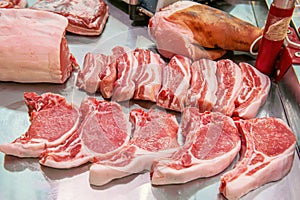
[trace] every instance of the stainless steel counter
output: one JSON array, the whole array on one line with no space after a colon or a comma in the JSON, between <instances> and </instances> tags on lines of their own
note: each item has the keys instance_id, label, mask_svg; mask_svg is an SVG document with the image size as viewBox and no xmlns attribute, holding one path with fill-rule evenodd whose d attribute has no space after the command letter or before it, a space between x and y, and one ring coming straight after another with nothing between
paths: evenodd
<instances>
[{"instance_id":1,"label":"stainless steel counter","mask_svg":"<svg viewBox=\"0 0 300 200\"><path fill-rule=\"evenodd\" d=\"M225 199L218 192L220 174L210 178L199 179L185 184L154 187L150 184L149 172L133 175L114 181L102 187L91 186L88 181L90 163L73 169L61 170L44 167L39 164L37 159L22 159L0 153L0 200L21 200L25 199L36 200L46 200L51 199L68 200L119 199L150 199L157 199L161 200L168 199ZM26 107L23 98L23 91L33 91L39 93L52 92L64 95L68 101L77 104L88 94L79 90L74 86L76 78L76 72L74 72L69 80L64 85L44 84L24 84L0 82L0 142L10 142L26 131L29 125L29 120ZM132 26L127 14L109 2L110 14L108 22L102 35L98 37L87 37L68 34L67 38L71 51L77 59L78 63L82 64L84 55L89 51L109 54L112 47L119 45L125 45L132 48L136 47L153 48L155 44L148 38L147 27L138 27ZM278 117L289 123L297 135L299 142L299 115L299 102L297 103L300 92L294 94L293 83L290 77L295 76L291 69L280 84L273 84L266 103L259 111L258 117L269 116ZM289 174L279 181L267 184L243 197L244 200L261 199L283 199L294 200L299 199L300 195L299 187L300 183L300 158L295 154L294 164ZM216 3L216 5L228 12L252 23L263 26L266 15L266 8L263 1L246 1L228 0ZM246 53L237 52L228 56L236 62L245 61L254 64L256 58ZM128 104L128 108L144 106L140 104ZM29 1L30 6L34 1Z\"/></svg>"}]
</instances>

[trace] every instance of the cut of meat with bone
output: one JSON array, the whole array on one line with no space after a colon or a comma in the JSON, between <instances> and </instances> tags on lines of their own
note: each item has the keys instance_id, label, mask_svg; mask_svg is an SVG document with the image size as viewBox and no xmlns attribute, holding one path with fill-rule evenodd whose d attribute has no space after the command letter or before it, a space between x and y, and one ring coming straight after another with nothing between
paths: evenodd
<instances>
[{"instance_id":1,"label":"cut of meat with bone","mask_svg":"<svg viewBox=\"0 0 300 200\"><path fill-rule=\"evenodd\" d=\"M141 109L135 109L130 112L130 119L133 126L133 135L130 141L118 152L109 156L95 158L94 163L91 165L89 178L91 185L103 185L115 179L124 177L135 173L139 173L145 170L149 170L154 159L156 158L170 156L179 146L177 139L177 137L179 126L174 115L165 112L152 110L146 112Z\"/></svg>"},{"instance_id":2,"label":"cut of meat with bone","mask_svg":"<svg viewBox=\"0 0 300 200\"><path fill-rule=\"evenodd\" d=\"M229 117L220 113L215 112L210 112L200 113L197 108L186 108L183 113L182 120L182 132L186 137L185 142L181 148L168 158L156 159L153 164L151 171L151 181L153 185L178 184L183 183L203 177L211 177L221 172L230 165L233 160L238 153L241 145L239 134L233 120Z\"/></svg>"},{"instance_id":3,"label":"cut of meat with bone","mask_svg":"<svg viewBox=\"0 0 300 200\"><path fill-rule=\"evenodd\" d=\"M149 21L148 30L151 37L156 43L158 51L164 56L170 58L177 54L183 55L192 59L197 60L203 58L215 59L219 58L225 54L226 50L245 51L249 51L251 45L255 39L262 35L263 29L259 28L228 13L212 7L192 1L176 1L176 2L159 10Z\"/></svg>"},{"instance_id":4,"label":"cut of meat with bone","mask_svg":"<svg viewBox=\"0 0 300 200\"><path fill-rule=\"evenodd\" d=\"M63 83L70 77L73 66L77 65L74 57L70 54L66 38L65 37L65 31L69 21L64 17L50 12L27 9L0 9L0 41L1 45L0 62L0 80L4 81L25 82L29 83L38 82ZM22 37L20 37L20 33L22 33Z\"/></svg>"},{"instance_id":5,"label":"cut of meat with bone","mask_svg":"<svg viewBox=\"0 0 300 200\"><path fill-rule=\"evenodd\" d=\"M243 75L241 70L237 64L236 64L232 61L228 59L225 59L217 61L217 72L216 72L218 84L217 94L216 92L217 99L216 103L213 108L212 111L216 112L220 112L226 115L231 116L233 113L235 108L235 104L234 103L237 97L238 96L242 86Z\"/></svg>"},{"instance_id":6,"label":"cut of meat with bone","mask_svg":"<svg viewBox=\"0 0 300 200\"><path fill-rule=\"evenodd\" d=\"M162 87L157 96L156 102L158 106L168 109L178 111L183 111L185 105L186 95L190 86L191 71L190 73L191 60L186 57L178 55L172 57L170 61L163 69Z\"/></svg>"},{"instance_id":7,"label":"cut of meat with bone","mask_svg":"<svg viewBox=\"0 0 300 200\"><path fill-rule=\"evenodd\" d=\"M54 12L61 15L66 17L69 22L67 29L67 31L77 34L82 35L88 35L93 36L100 35L102 32L108 19L109 11L108 5L106 4L104 0L87 0L75 1L69 0L65 1L57 0L40 0L34 4L31 8L41 10Z\"/></svg>"},{"instance_id":8,"label":"cut of meat with bone","mask_svg":"<svg viewBox=\"0 0 300 200\"><path fill-rule=\"evenodd\" d=\"M265 102L267 98L270 89L271 83L269 77L265 75L249 64L243 62L239 64L243 74L242 88L235 102L235 109L233 115L246 119L254 118L257 114L259 109Z\"/></svg>"},{"instance_id":9,"label":"cut of meat with bone","mask_svg":"<svg viewBox=\"0 0 300 200\"><path fill-rule=\"evenodd\" d=\"M76 167L92 160L94 156L106 156L116 151L129 140L131 134L128 134L129 126L128 120L120 105L115 102L111 102L100 100L91 97L82 101L80 108L81 117L83 118L80 126L76 132L67 140L61 145L52 148L48 148L40 155L40 163L43 165L58 168L67 168Z\"/></svg>"},{"instance_id":10,"label":"cut of meat with bone","mask_svg":"<svg viewBox=\"0 0 300 200\"><path fill-rule=\"evenodd\" d=\"M0 0L0 8L25 8L27 4L27 0Z\"/></svg>"},{"instance_id":11,"label":"cut of meat with bone","mask_svg":"<svg viewBox=\"0 0 300 200\"><path fill-rule=\"evenodd\" d=\"M266 183L279 180L287 174L292 167L296 140L295 136L288 126L281 120L276 118L255 118L257 119L241 120L236 122L240 133L242 134L242 148L240 160L232 170L222 175L221 179L220 192L228 199L238 199L242 196Z\"/></svg>"},{"instance_id":12,"label":"cut of meat with bone","mask_svg":"<svg viewBox=\"0 0 300 200\"><path fill-rule=\"evenodd\" d=\"M59 95L50 93L45 93L40 96L32 92L24 93L25 101L27 105L31 124L28 129L26 133L21 136L11 143L5 144L0 144L0 150L6 154L21 157L39 157L42 151L49 147L57 146L59 144L63 142L74 133L78 127L80 123L79 111L75 106L71 105L66 102L65 98Z\"/></svg>"},{"instance_id":13,"label":"cut of meat with bone","mask_svg":"<svg viewBox=\"0 0 300 200\"><path fill-rule=\"evenodd\" d=\"M156 97L162 85L162 69L165 65L165 62L161 59L160 55L153 52L149 50L137 48L136 50L135 48L134 54L138 60L139 67L140 66L141 66L141 70L138 76L139 76L136 82L136 87L134 97L134 99L147 100L154 102L156 102Z\"/></svg>"},{"instance_id":14,"label":"cut of meat with bone","mask_svg":"<svg viewBox=\"0 0 300 200\"><path fill-rule=\"evenodd\" d=\"M210 111L215 104L217 99L216 95L218 82L217 84L216 70L217 68L216 62L211 60L205 59L201 59L199 60L194 62L191 66L191 79L190 88L188 91L186 101L186 106L189 107L195 107L199 108L199 111L202 112L206 111Z\"/></svg>"}]
</instances>

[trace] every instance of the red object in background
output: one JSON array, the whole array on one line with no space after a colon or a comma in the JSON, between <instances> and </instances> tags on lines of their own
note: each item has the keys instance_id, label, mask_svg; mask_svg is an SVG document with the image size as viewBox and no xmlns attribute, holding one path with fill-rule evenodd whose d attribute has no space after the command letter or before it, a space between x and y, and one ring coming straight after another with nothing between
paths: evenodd
<instances>
[{"instance_id":1,"label":"red object in background","mask_svg":"<svg viewBox=\"0 0 300 200\"><path fill-rule=\"evenodd\" d=\"M275 72L274 77L275 75L275 82L279 82L284 75L291 66L293 64L300 64L300 41L298 36L295 30L291 27L289 27L289 29L284 46L283 46L279 55L279 59L276 65Z\"/></svg>"},{"instance_id":2,"label":"red object in background","mask_svg":"<svg viewBox=\"0 0 300 200\"><path fill-rule=\"evenodd\" d=\"M277 59L283 44L286 35L290 20L294 10L295 4L295 0L289 0L285 1L281 0L274 0L270 8L262 39L260 45L256 62L255 67L263 73L269 76L273 76L274 74Z\"/></svg>"}]
</instances>

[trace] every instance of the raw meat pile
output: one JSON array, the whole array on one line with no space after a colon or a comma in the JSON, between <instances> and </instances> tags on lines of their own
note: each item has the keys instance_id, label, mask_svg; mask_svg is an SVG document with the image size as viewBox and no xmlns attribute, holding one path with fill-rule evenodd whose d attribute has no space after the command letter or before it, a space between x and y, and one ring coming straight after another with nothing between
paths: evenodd
<instances>
[{"instance_id":1,"label":"raw meat pile","mask_svg":"<svg viewBox=\"0 0 300 200\"><path fill-rule=\"evenodd\" d=\"M167 64L158 54L146 49L137 48L133 50L121 47L114 47L112 55L94 54L88 53L85 58L83 68L78 74L76 85L80 88L90 93L101 91L102 96L118 102L133 99L145 100L155 102L159 106L167 109L181 112L187 107L197 107L201 112L208 111L220 112L228 116L238 116L246 119L255 117L260 107L265 101L269 91L271 83L269 78L247 63L239 63L239 65L228 59L216 61L206 59L202 59L192 62L192 60L186 57L178 55L173 56Z\"/></svg>"},{"instance_id":2,"label":"raw meat pile","mask_svg":"<svg viewBox=\"0 0 300 200\"><path fill-rule=\"evenodd\" d=\"M68 26L68 20L64 17L50 12L27 9L8 9L0 8L0 41L1 45L0 56L0 81L8 81L32 83L37 82L60 83L64 83L70 76L73 69L77 64L73 55L69 52L69 48L65 36L66 27Z\"/></svg>"},{"instance_id":3,"label":"raw meat pile","mask_svg":"<svg viewBox=\"0 0 300 200\"><path fill-rule=\"evenodd\" d=\"M77 34L81 35L85 35L96 36L101 34L104 28L108 18L109 14L109 8L107 4L106 4L104 0L82 0L78 1L68 0L64 1L60 0L40 0L30 7L34 9L47 11L54 12L61 15L66 17L69 22L67 29L67 31Z\"/></svg>"},{"instance_id":4,"label":"raw meat pile","mask_svg":"<svg viewBox=\"0 0 300 200\"><path fill-rule=\"evenodd\" d=\"M220 191L227 199L235 199L268 182L277 180L285 176L291 168L295 149L296 138L287 125L281 120L274 118L260 118L245 120L240 119L234 122L232 118L219 112L201 112L195 107L183 108L180 127L175 115L159 110L150 109L146 111L141 108L131 110L128 117L119 104L113 101L99 100L93 97L83 99L79 108L66 102L65 98L57 94L45 93L40 96L35 93L29 92L24 94L25 102L27 106L31 124L27 132L13 142L6 144L0 144L0 150L6 154L21 157L38 157L41 164L56 168L69 168L78 166L88 162L92 162L89 179L91 185L103 185L115 179L149 170L152 185L174 184L183 183L203 177L210 177L220 173L229 166L240 150L240 159L233 169L222 175L221 180ZM178 137L180 132L184 139L183 144L179 146Z\"/></svg>"},{"instance_id":5,"label":"raw meat pile","mask_svg":"<svg viewBox=\"0 0 300 200\"><path fill-rule=\"evenodd\" d=\"M0 8L25 8L27 4L27 0L0 0Z\"/></svg>"},{"instance_id":6,"label":"raw meat pile","mask_svg":"<svg viewBox=\"0 0 300 200\"><path fill-rule=\"evenodd\" d=\"M233 16L228 13L212 7L192 1L176 1L176 2L156 12L149 22L148 27L149 34L155 42L159 52L166 58L170 58L178 54L183 55L192 59L197 60L203 58L208 58L214 60L224 55L228 50L243 51L250 51L250 47L253 41L262 35L263 29L257 27L247 22Z\"/></svg>"}]
</instances>

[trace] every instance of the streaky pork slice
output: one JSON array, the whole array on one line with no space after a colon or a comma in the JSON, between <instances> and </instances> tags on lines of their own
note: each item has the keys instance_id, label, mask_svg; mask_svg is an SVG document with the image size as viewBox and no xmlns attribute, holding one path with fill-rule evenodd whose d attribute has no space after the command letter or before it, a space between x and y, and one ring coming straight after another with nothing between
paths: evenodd
<instances>
[{"instance_id":1,"label":"streaky pork slice","mask_svg":"<svg viewBox=\"0 0 300 200\"><path fill-rule=\"evenodd\" d=\"M164 65L164 61L160 58L159 54L155 53L148 49L136 48L121 55L117 58L116 65L118 74L117 75L117 79L114 85L114 90L112 96L112 100L120 102L132 99L149 100L155 102L157 93L161 86L161 76L162 66Z\"/></svg>"},{"instance_id":2,"label":"streaky pork slice","mask_svg":"<svg viewBox=\"0 0 300 200\"><path fill-rule=\"evenodd\" d=\"M92 97L90 97L83 100L80 107L82 122L78 129L62 144L51 148L48 148L41 154L39 162L43 165L56 168L67 168L76 167L92 160L94 156L103 156L108 155L118 149L128 141L130 137L128 120L120 105L115 102L110 102L103 100L98 100Z\"/></svg>"},{"instance_id":3,"label":"streaky pork slice","mask_svg":"<svg viewBox=\"0 0 300 200\"><path fill-rule=\"evenodd\" d=\"M117 78L114 84L114 87L112 95L112 100L117 102L126 101L132 99L134 95L135 89L135 80L137 79L140 69L137 58L134 55L132 50L131 50L126 53L125 53L118 57L116 62L117 62L116 66L117 70Z\"/></svg>"},{"instance_id":4,"label":"streaky pork slice","mask_svg":"<svg viewBox=\"0 0 300 200\"><path fill-rule=\"evenodd\" d=\"M104 28L108 18L109 14L109 8L104 0L82 0L78 1L68 0L40 0L30 7L33 9L37 9L39 10L50 11L59 14L67 18L69 22L67 29L67 31L77 34L81 35L96 36L101 34Z\"/></svg>"},{"instance_id":5,"label":"streaky pork slice","mask_svg":"<svg viewBox=\"0 0 300 200\"><path fill-rule=\"evenodd\" d=\"M70 53L65 35L65 31L69 21L64 17L50 12L27 9L13 9L0 9L0 41L1 45L0 62L0 81L7 81L34 83L37 82L63 83L70 77L73 66L77 65L76 61L72 54ZM23 36L19 36L21 32Z\"/></svg>"},{"instance_id":6,"label":"streaky pork slice","mask_svg":"<svg viewBox=\"0 0 300 200\"><path fill-rule=\"evenodd\" d=\"M248 63L243 62L239 64L243 74L242 88L235 102L235 109L233 115L246 119L254 118L257 114L260 108L265 102L267 98L270 89L271 83L269 77L265 75Z\"/></svg>"},{"instance_id":7,"label":"streaky pork slice","mask_svg":"<svg viewBox=\"0 0 300 200\"><path fill-rule=\"evenodd\" d=\"M296 140L295 136L291 130L281 119L270 117L268 118L258 118L246 120L240 120L236 122L240 133L242 136L242 145L240 159L233 169L223 174L221 178L220 191L227 199L238 199L249 192L269 182L276 181L288 174L292 166L293 162Z\"/></svg>"},{"instance_id":8,"label":"streaky pork slice","mask_svg":"<svg viewBox=\"0 0 300 200\"><path fill-rule=\"evenodd\" d=\"M190 71L191 61L189 58L179 55L174 55L171 59L167 65L163 69L162 87L158 94L156 98L156 104L161 107L172 110L179 111L183 111L188 90L190 86L191 73Z\"/></svg>"},{"instance_id":9,"label":"streaky pork slice","mask_svg":"<svg viewBox=\"0 0 300 200\"><path fill-rule=\"evenodd\" d=\"M83 65L83 69L78 72L77 80L76 81L76 86L88 92L89 93L94 93L99 89L101 80L99 76L99 75L105 68L107 66L108 56L107 56L103 54L96 54L96 55L89 52L85 56Z\"/></svg>"},{"instance_id":10,"label":"streaky pork slice","mask_svg":"<svg viewBox=\"0 0 300 200\"><path fill-rule=\"evenodd\" d=\"M45 93L40 96L33 92L25 92L24 94L25 102L28 107L28 111L30 118L31 123L26 133L21 136L12 142L7 144L0 144L0 151L6 153L4 154L13 155L19 157L39 157L43 150L50 147L56 146L63 142L68 138L74 133L78 127L80 123L80 118L79 111L76 107L72 105L67 103L65 98L57 94Z\"/></svg>"},{"instance_id":11,"label":"streaky pork slice","mask_svg":"<svg viewBox=\"0 0 300 200\"><path fill-rule=\"evenodd\" d=\"M27 4L27 0L0 0L0 8L25 8Z\"/></svg>"},{"instance_id":12,"label":"streaky pork slice","mask_svg":"<svg viewBox=\"0 0 300 200\"><path fill-rule=\"evenodd\" d=\"M162 59L159 54L155 53L150 50L146 49L136 48L133 52L138 61L138 65L142 67L138 68L141 70L136 81L136 83L134 95L133 99L148 100L154 102L156 102L156 97L162 85L162 69L165 65L165 63Z\"/></svg>"},{"instance_id":13,"label":"streaky pork slice","mask_svg":"<svg viewBox=\"0 0 300 200\"><path fill-rule=\"evenodd\" d=\"M240 67L231 60L227 59L224 59L217 61L217 70L216 72L218 84L217 94L216 92L217 99L216 104L213 106L212 111L216 112L220 112L226 115L231 116L232 116L233 113L235 108L235 104L234 103L241 90L242 86L243 75L241 70Z\"/></svg>"},{"instance_id":14,"label":"streaky pork slice","mask_svg":"<svg viewBox=\"0 0 300 200\"><path fill-rule=\"evenodd\" d=\"M117 78L117 74L116 63L117 58L128 51L128 48L119 46L117 46L112 49L112 55L106 55L99 53L94 53L88 52L85 56L84 60L83 67L78 73L76 82L76 86L90 93L94 93L100 91L104 98L110 98L112 95L114 87L114 83Z\"/></svg>"},{"instance_id":15,"label":"streaky pork slice","mask_svg":"<svg viewBox=\"0 0 300 200\"><path fill-rule=\"evenodd\" d=\"M191 66L191 78L190 87L187 94L186 102L185 102L187 107L198 107L200 112L210 111L215 104L217 100L216 94L217 90L217 86L218 86L216 73L217 65L215 61L207 59L200 59L200 60L193 62Z\"/></svg>"},{"instance_id":16,"label":"streaky pork slice","mask_svg":"<svg viewBox=\"0 0 300 200\"><path fill-rule=\"evenodd\" d=\"M168 158L156 159L153 163L150 174L151 176L151 183L154 185L177 184L185 183L189 181L204 177L211 177L225 170L231 163L240 150L241 144L239 134L233 120L229 117L220 113L214 112L208 112L200 113L198 109L194 107L192 108L185 108L182 118L182 134L186 136L184 145Z\"/></svg>"},{"instance_id":17,"label":"streaky pork slice","mask_svg":"<svg viewBox=\"0 0 300 200\"><path fill-rule=\"evenodd\" d=\"M130 112L130 120L133 126L133 135L128 144L122 147L121 150L109 156L95 158L91 167L89 177L90 184L99 186L107 183L115 179L124 177L135 173L139 173L145 170L149 170L155 157L156 158L168 156L179 147L177 137L179 126L175 116L162 111L154 110L150 110L147 112L141 109L135 109Z\"/></svg>"}]
</instances>

